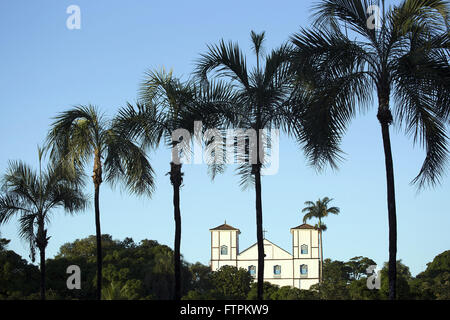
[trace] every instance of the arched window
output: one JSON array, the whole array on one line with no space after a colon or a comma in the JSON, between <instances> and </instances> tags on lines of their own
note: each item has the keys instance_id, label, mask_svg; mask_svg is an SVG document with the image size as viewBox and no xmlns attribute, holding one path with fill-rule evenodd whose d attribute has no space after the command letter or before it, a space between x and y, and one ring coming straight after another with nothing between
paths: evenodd
<instances>
[{"instance_id":1,"label":"arched window","mask_svg":"<svg viewBox=\"0 0 450 320\"><path fill-rule=\"evenodd\" d=\"M303 263L300 267L300 275L303 276L307 276L308 274L308 266L304 264Z\"/></svg>"},{"instance_id":2,"label":"arched window","mask_svg":"<svg viewBox=\"0 0 450 320\"><path fill-rule=\"evenodd\" d=\"M302 245L301 246L301 254L308 254L308 245L304 244Z\"/></svg>"},{"instance_id":3,"label":"arched window","mask_svg":"<svg viewBox=\"0 0 450 320\"><path fill-rule=\"evenodd\" d=\"M281 266L279 265L275 265L273 268L274 275L280 275L281 273Z\"/></svg>"},{"instance_id":4,"label":"arched window","mask_svg":"<svg viewBox=\"0 0 450 320\"><path fill-rule=\"evenodd\" d=\"M256 266L252 265L251 264L248 268L248 272L249 272L251 276L255 276L256 274Z\"/></svg>"},{"instance_id":5,"label":"arched window","mask_svg":"<svg viewBox=\"0 0 450 320\"><path fill-rule=\"evenodd\" d=\"M226 245L222 245L221 248L220 252L222 256L223 255L227 255L228 253L228 247Z\"/></svg>"}]
</instances>

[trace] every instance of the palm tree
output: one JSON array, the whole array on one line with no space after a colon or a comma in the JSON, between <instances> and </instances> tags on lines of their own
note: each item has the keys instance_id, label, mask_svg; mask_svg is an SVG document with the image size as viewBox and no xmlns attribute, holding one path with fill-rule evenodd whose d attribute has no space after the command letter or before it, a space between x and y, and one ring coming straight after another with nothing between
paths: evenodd
<instances>
[{"instance_id":1,"label":"palm tree","mask_svg":"<svg viewBox=\"0 0 450 320\"><path fill-rule=\"evenodd\" d=\"M329 213L337 215L341 210L337 207L332 207L328 208L328 204L333 200L327 197L322 198L324 199L318 199L315 203L311 201L307 201L304 203L306 207L302 209L302 213L306 213L303 218L303 223L306 223L308 219L317 218L319 223L315 224L315 229L319 230L321 250L320 249L321 258L320 256L321 261L320 266L320 280L323 281L323 253L322 232L327 231L327 227L323 222L322 224L322 219L326 218Z\"/></svg>"},{"instance_id":2,"label":"palm tree","mask_svg":"<svg viewBox=\"0 0 450 320\"><path fill-rule=\"evenodd\" d=\"M223 84L219 83L207 89L199 87L191 81L183 82L173 76L172 72L167 72L163 69L159 71L150 71L146 73L146 78L141 85L139 102L134 106L130 104L120 110L113 125L120 131L121 135L140 141L145 148L156 148L163 138L166 145L172 149L172 159L168 173L173 189L173 201L175 228L174 251L174 275L175 279L174 300L181 300L181 256L180 252L181 240L181 224L180 191L183 181L182 163L180 159L180 152L189 157L189 144L194 133L194 124L196 120L203 121L203 127L213 126L218 116L202 113L202 110L212 109L214 104L226 103L229 99L230 92ZM180 135L178 129L186 130L189 137Z\"/></svg>"},{"instance_id":3,"label":"palm tree","mask_svg":"<svg viewBox=\"0 0 450 320\"><path fill-rule=\"evenodd\" d=\"M92 177L95 190L94 198L97 254L97 299L101 300L102 272L102 254L99 200L100 192L100 187L103 181L103 176L113 186L121 179L129 191L139 195L144 194L151 195L154 188L153 170L144 152L131 141L120 135L100 113L97 108L90 106L79 106L63 112L56 117L48 136L48 144L52 149L52 158L71 169L80 168L85 168L93 157L93 173Z\"/></svg>"},{"instance_id":4,"label":"palm tree","mask_svg":"<svg viewBox=\"0 0 450 320\"><path fill-rule=\"evenodd\" d=\"M45 253L50 237L47 233L46 225L50 222L53 210L61 207L67 212L71 214L85 209L87 201L80 189L81 183L79 174L74 175L58 165L49 164L44 172L42 168L42 159L44 151L39 148L39 172L37 173L29 166L21 161L15 161L9 162L9 166L2 180L2 193L0 197L0 224L6 223L15 215L19 215L19 236L27 241L30 246L30 258L35 262L35 250L38 249L40 253L40 298L45 301L46 272L45 265Z\"/></svg>"},{"instance_id":5,"label":"palm tree","mask_svg":"<svg viewBox=\"0 0 450 320\"><path fill-rule=\"evenodd\" d=\"M222 39L218 45L209 45L207 54L202 54L197 64L196 74L203 85L209 86L208 77L211 72L216 79L226 79L228 85L233 88L233 104L231 108L227 104L223 110L213 109L209 111L213 113L222 113L225 125L246 130L251 129L256 132L256 140L253 144L251 140L239 158L251 158L239 166L238 171L242 178L241 185L246 188L250 184L254 184L256 197L255 201L256 213L258 257L258 300L263 298L264 259L263 234L262 228L263 224L261 190L261 169L264 164L264 145L262 139L262 129L269 129L273 126L278 128L288 123L286 117L289 113L285 105L290 92L290 81L287 62L289 49L286 45L274 50L270 54L262 56L265 33L257 34L252 31L251 36L253 51L256 56L256 67L249 71L247 67L246 58L237 44L231 42L226 43ZM265 65L261 65L264 59Z\"/></svg>"},{"instance_id":6,"label":"palm tree","mask_svg":"<svg viewBox=\"0 0 450 320\"><path fill-rule=\"evenodd\" d=\"M403 0L399 5L391 7L385 12L383 0L383 15L378 26L374 25L369 6L380 5L380 1L354 0L322 0L315 8L315 25L309 30L302 30L291 38L293 45L292 67L297 83L297 113L302 132L298 132L298 140L305 144L305 149L313 164L320 167L329 162L333 168L341 157L339 143L350 121L357 114L357 104L360 110L365 110L369 105L375 90L378 101L377 117L380 124L385 158L389 231L389 273L390 299L396 299L396 270L397 230L393 164L389 128L394 120L400 125L404 125L406 133L426 148L426 158L419 173L413 181L420 188L428 184L435 185L443 174L448 154L446 128L450 113L449 103L450 89L448 14L448 1L430 0Z\"/></svg>"}]
</instances>

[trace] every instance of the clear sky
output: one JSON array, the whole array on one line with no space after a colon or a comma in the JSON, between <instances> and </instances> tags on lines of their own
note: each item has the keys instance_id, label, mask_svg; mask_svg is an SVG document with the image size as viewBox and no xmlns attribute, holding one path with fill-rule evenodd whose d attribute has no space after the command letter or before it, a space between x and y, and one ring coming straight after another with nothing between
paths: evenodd
<instances>
[{"instance_id":1,"label":"clear sky","mask_svg":"<svg viewBox=\"0 0 450 320\"><path fill-rule=\"evenodd\" d=\"M53 117L59 112L78 104L94 104L111 116L128 101L136 102L138 86L146 70L161 67L172 68L177 76L188 77L200 53L205 52L207 43L216 43L221 39L237 41L246 52L250 53L250 31L266 31L266 48L271 49L279 45L300 28L310 26L310 1L281 0L277 1L231 0L225 2L200 0L186 1L140 1L72 0L36 1L0 1L0 173L4 173L9 159L20 159L37 166L37 145L43 142ZM380 264L388 260L388 228L384 160L380 130L374 109L354 120L341 146L346 153L346 160L338 171L327 170L319 174L306 163L304 155L294 142L285 137L281 137L278 175L263 177L263 215L267 238L287 250L292 251L289 229L301 223L301 210L305 201L327 196L335 199L332 204L341 208L341 214L327 219L328 230L324 234L324 257L345 261L355 256L368 256ZM432 258L450 247L449 177L439 187L418 192L409 184L418 172L425 152L404 135L400 128L392 128L392 141L396 182L398 225L398 258L408 265L414 275L424 270ZM184 165L184 184L181 195L182 229L182 253L187 261L208 264L210 252L210 228L226 222L241 230L240 243L241 251L256 241L256 225L253 190L241 191L238 178L231 169L211 183L205 165ZM136 241L148 238L173 247L174 228L171 185L165 173L169 171L170 153L163 147L149 155L157 174L157 189L151 199L133 197L122 191L103 186L100 200L102 232L112 234L114 238L132 237ZM48 257L54 256L62 244L95 233L93 207L73 218L55 210L50 230ZM12 240L9 247L26 258L29 254L27 244L18 238L15 219L0 228L1 235ZM81 8L81 30L71 30L66 27L67 7L74 4Z\"/></svg>"}]
</instances>

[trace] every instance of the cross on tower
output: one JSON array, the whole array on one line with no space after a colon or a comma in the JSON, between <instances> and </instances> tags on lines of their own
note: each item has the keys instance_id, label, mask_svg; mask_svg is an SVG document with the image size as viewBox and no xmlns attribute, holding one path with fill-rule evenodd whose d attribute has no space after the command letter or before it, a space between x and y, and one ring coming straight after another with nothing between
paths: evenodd
<instances>
[{"instance_id":1,"label":"cross on tower","mask_svg":"<svg viewBox=\"0 0 450 320\"><path fill-rule=\"evenodd\" d=\"M266 236L265 235L268 231L264 229L263 230L263 237L265 240Z\"/></svg>"}]
</instances>

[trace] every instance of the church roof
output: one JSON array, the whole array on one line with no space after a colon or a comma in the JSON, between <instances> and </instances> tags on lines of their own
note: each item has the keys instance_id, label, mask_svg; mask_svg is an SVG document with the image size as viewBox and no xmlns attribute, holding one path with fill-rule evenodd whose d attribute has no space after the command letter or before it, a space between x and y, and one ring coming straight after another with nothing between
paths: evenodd
<instances>
[{"instance_id":1,"label":"church roof","mask_svg":"<svg viewBox=\"0 0 450 320\"><path fill-rule=\"evenodd\" d=\"M303 224L302 224L296 227L292 228L291 227L291 231L293 229L315 229L315 227L305 223Z\"/></svg>"},{"instance_id":2,"label":"church roof","mask_svg":"<svg viewBox=\"0 0 450 320\"><path fill-rule=\"evenodd\" d=\"M214 228L210 229L210 231L217 230L235 230L239 232L240 234L240 230L229 225L225 223L221 225Z\"/></svg>"},{"instance_id":3,"label":"church roof","mask_svg":"<svg viewBox=\"0 0 450 320\"><path fill-rule=\"evenodd\" d=\"M289 252L265 238L263 240L263 244L266 245L267 243L272 245L280 249L286 253L292 256ZM244 250L238 253L238 257L239 256L246 251L256 246L257 246L257 242L252 245Z\"/></svg>"}]
</instances>

